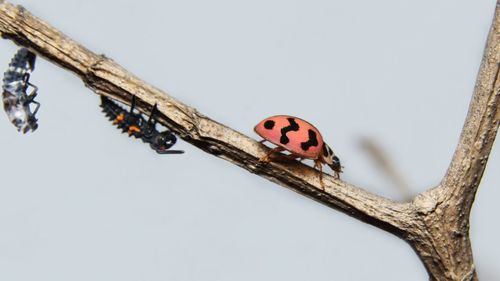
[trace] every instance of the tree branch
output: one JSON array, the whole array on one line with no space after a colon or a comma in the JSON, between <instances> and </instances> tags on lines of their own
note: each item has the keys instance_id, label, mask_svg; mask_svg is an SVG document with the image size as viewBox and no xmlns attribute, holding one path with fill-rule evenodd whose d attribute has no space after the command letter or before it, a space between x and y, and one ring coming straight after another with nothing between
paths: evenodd
<instances>
[{"instance_id":1,"label":"tree branch","mask_svg":"<svg viewBox=\"0 0 500 281\"><path fill-rule=\"evenodd\" d=\"M209 118L158 89L144 82L105 56L93 53L46 23L35 17L23 8L0 0L0 32L2 36L28 48L52 62L75 73L94 92L130 104L132 96L136 96L138 109L145 113L149 112L154 104L158 103L158 121L168 127L186 141L205 151L317 201L403 238L413 247L425 265L432 280L477 280L468 233L470 209L487 161L499 124L499 91L498 72L500 59L499 8L497 3L496 16L491 29L477 84L459 144L445 178L438 187L418 195L409 203L394 202L329 176L324 176L326 191L321 190L318 171L299 162L262 164L258 159L266 153L268 149L253 139Z\"/></svg>"},{"instance_id":2,"label":"tree branch","mask_svg":"<svg viewBox=\"0 0 500 281\"><path fill-rule=\"evenodd\" d=\"M422 205L418 218L421 224L419 232L415 238L409 241L421 258L433 280L477 280L469 236L469 218L473 202L479 185L500 124L500 85L499 81L500 61L500 1L497 1L494 17L476 83L474 92L456 151L446 174L438 187L418 195L415 201L417 206Z\"/></svg>"},{"instance_id":3,"label":"tree branch","mask_svg":"<svg viewBox=\"0 0 500 281\"><path fill-rule=\"evenodd\" d=\"M448 170L441 184L442 187L448 189L448 196L452 196L463 203L465 208L471 208L476 191L481 179L499 127L500 113L498 109L500 102L500 85L499 81L500 59L500 14L499 3L497 3L495 17L489 35L487 44L479 72L475 88L473 97L471 101L468 114L462 131L458 145Z\"/></svg>"},{"instance_id":4,"label":"tree branch","mask_svg":"<svg viewBox=\"0 0 500 281\"><path fill-rule=\"evenodd\" d=\"M257 160L266 153L267 148L253 139L207 117L156 88L142 81L105 56L93 53L46 23L35 17L20 6L14 6L5 2L0 5L0 31L3 37L30 48L39 55L73 72L82 79L87 86L98 94L105 95L129 104L133 95L137 97L139 109L143 112L149 112L153 104L158 103L158 121L168 127L186 141L207 152L229 161L251 172L282 185L329 206L342 211L361 220L385 229L400 236L405 235L408 225L409 204L398 203L378 196L329 176L324 177L326 192L321 191L318 172L310 167L297 162L286 164L271 163L265 166Z\"/></svg>"}]
</instances>

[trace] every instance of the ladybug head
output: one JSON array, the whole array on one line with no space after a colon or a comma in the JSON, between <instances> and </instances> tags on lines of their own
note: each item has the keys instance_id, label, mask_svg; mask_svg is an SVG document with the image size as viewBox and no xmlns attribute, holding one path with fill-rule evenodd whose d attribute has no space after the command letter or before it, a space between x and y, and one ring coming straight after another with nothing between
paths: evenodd
<instances>
[{"instance_id":1,"label":"ladybug head","mask_svg":"<svg viewBox=\"0 0 500 281\"><path fill-rule=\"evenodd\" d=\"M157 134L152 138L151 145L152 148L159 153L165 152L167 150L171 147L176 143L176 136L169 131L165 131Z\"/></svg>"},{"instance_id":2,"label":"ladybug head","mask_svg":"<svg viewBox=\"0 0 500 281\"><path fill-rule=\"evenodd\" d=\"M330 168L337 173L337 176L339 173L343 173L342 172L343 165L342 167L339 158L337 156L333 156L332 159L332 164L329 164Z\"/></svg>"},{"instance_id":3,"label":"ladybug head","mask_svg":"<svg viewBox=\"0 0 500 281\"><path fill-rule=\"evenodd\" d=\"M322 161L327 164L330 168L338 174L338 173L342 173L342 167L340 161L340 159L336 156L334 154L331 148L325 143L323 144L322 153Z\"/></svg>"}]
</instances>

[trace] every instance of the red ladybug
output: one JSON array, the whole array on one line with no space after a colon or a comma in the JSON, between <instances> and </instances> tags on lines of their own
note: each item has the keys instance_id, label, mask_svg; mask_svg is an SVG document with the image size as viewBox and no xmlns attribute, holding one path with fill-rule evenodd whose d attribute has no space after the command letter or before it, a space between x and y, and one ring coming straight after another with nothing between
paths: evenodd
<instances>
[{"instance_id":1,"label":"red ladybug","mask_svg":"<svg viewBox=\"0 0 500 281\"><path fill-rule=\"evenodd\" d=\"M304 158L314 160L314 167L320 169L320 184L324 189L322 178L322 164L326 164L334 171L337 178L342 171L342 167L339 158L335 155L330 147L325 143L319 131L311 124L297 117L285 115L276 115L263 120L254 127L255 132L266 140L278 146L271 150L259 160L265 162L270 162L275 154L285 150L289 151L291 155L280 155L290 159L297 159L301 160Z\"/></svg>"}]
</instances>

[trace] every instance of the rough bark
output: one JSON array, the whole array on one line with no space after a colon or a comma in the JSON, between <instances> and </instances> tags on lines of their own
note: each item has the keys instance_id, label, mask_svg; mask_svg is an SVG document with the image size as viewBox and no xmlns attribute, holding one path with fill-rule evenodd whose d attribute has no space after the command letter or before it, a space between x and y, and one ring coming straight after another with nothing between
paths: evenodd
<instances>
[{"instance_id":1,"label":"rough bark","mask_svg":"<svg viewBox=\"0 0 500 281\"><path fill-rule=\"evenodd\" d=\"M500 83L499 79L500 47L500 0L496 6L495 14L488 38L469 110L460 138L459 142L447 172L439 186L418 196L416 202L423 202L417 205L425 206L418 213L418 219L421 225L421 230L415 238L409 241L421 258L430 274L436 280L478 280L473 260L472 251L469 235L469 219L471 208L499 127L500 119L499 107L500 103Z\"/></svg>"},{"instance_id":2,"label":"rough bark","mask_svg":"<svg viewBox=\"0 0 500 281\"><path fill-rule=\"evenodd\" d=\"M324 175L326 191L321 190L318 171L298 162L263 164L257 160L266 153L267 148L251 138L215 121L141 80L104 55L95 54L28 12L24 8L0 1L0 31L3 37L30 49L39 55L79 76L88 88L95 92L129 104L133 95L137 96L139 109L147 114L156 102L159 110L158 121L171 129L186 141L208 153L229 161L257 175L261 176L335 209L394 234L408 242L423 261L431 280L477 280L469 237L469 214L499 126L499 91L498 74L500 58L499 49L500 8L498 3L473 97L459 143L446 176L438 186L418 195L410 202L402 203L389 200L332 177Z\"/></svg>"}]
</instances>

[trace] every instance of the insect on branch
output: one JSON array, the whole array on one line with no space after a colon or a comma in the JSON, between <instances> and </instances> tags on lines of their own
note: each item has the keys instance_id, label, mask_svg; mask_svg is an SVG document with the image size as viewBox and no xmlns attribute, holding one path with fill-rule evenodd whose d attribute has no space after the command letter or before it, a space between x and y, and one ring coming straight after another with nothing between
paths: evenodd
<instances>
[{"instance_id":1,"label":"insect on branch","mask_svg":"<svg viewBox=\"0 0 500 281\"><path fill-rule=\"evenodd\" d=\"M147 115L156 104L155 120L169 128L187 142L209 153L226 160L251 172L288 188L330 207L334 208L360 220L385 230L407 241L419 256L429 273L431 280L477 280L469 237L469 213L499 126L500 85L498 75L500 59L500 10L498 2L468 115L454 156L445 178L437 187L417 195L411 202L405 203L396 202L382 197L328 175L323 175L324 190L316 170L296 161L263 164L259 160L269 152L268 148L251 138L203 115L193 108L141 80L107 57L93 53L48 24L37 18L20 6L15 6L0 0L0 31L3 37L27 48L38 55L76 74L91 90L100 95L129 104L135 97L137 110Z\"/></svg>"},{"instance_id":2,"label":"insect on branch","mask_svg":"<svg viewBox=\"0 0 500 281\"><path fill-rule=\"evenodd\" d=\"M157 121L169 128L184 140L205 151L227 160L256 174L262 176L332 207L336 208L370 223L389 228L398 229L399 234L407 223L403 222L408 205L391 201L324 174L325 191L322 191L317 171L310 167L299 163L272 163L264 166L258 160L267 153L267 148L255 140L205 116L190 106L186 105L162 91L144 82L105 56L96 54L87 49L23 9L4 2L0 7L0 30L4 37L31 48L39 55L73 72L83 80L88 87L97 93L130 105L133 95L137 98L137 109L146 115L155 103L158 109L156 116ZM36 34L30 31L37 29Z\"/></svg>"}]
</instances>

